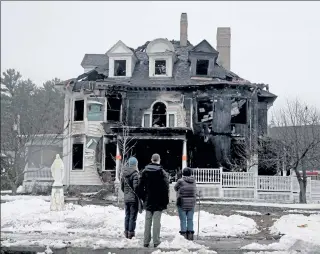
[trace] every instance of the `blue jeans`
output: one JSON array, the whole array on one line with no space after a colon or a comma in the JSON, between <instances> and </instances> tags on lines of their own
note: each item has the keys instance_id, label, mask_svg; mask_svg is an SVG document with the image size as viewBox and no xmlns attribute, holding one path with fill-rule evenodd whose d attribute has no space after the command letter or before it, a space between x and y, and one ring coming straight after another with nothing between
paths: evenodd
<instances>
[{"instance_id":1,"label":"blue jeans","mask_svg":"<svg viewBox=\"0 0 320 254\"><path fill-rule=\"evenodd\" d=\"M194 211L194 207L193 209L188 211L184 211L181 207L178 207L178 211L180 220L180 226L181 232L192 231L194 231L193 226L193 221Z\"/></svg>"},{"instance_id":2,"label":"blue jeans","mask_svg":"<svg viewBox=\"0 0 320 254\"><path fill-rule=\"evenodd\" d=\"M136 227L136 223L138 211L138 203L125 203L125 231L132 232L134 232Z\"/></svg>"}]
</instances>

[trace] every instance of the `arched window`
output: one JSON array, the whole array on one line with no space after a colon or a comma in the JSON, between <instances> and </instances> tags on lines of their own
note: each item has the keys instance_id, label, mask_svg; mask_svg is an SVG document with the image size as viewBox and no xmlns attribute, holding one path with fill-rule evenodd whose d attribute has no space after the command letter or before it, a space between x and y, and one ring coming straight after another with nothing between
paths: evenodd
<instances>
[{"instance_id":1,"label":"arched window","mask_svg":"<svg viewBox=\"0 0 320 254\"><path fill-rule=\"evenodd\" d=\"M166 114L167 114L166 110L166 106L165 104L161 102L158 102L154 104L152 111L152 127L165 127L167 126L166 121L167 123L167 118Z\"/></svg>"}]
</instances>

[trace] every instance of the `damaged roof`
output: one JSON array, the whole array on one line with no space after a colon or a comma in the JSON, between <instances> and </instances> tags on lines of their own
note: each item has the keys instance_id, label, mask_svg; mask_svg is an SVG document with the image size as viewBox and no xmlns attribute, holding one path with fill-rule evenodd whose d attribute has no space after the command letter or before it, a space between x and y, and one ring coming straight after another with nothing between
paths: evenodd
<instances>
[{"instance_id":1,"label":"damaged roof","mask_svg":"<svg viewBox=\"0 0 320 254\"><path fill-rule=\"evenodd\" d=\"M85 54L85 55L81 63L81 66L84 68L88 66L93 67L98 67L106 65L108 66L109 60L107 55L103 54Z\"/></svg>"}]
</instances>

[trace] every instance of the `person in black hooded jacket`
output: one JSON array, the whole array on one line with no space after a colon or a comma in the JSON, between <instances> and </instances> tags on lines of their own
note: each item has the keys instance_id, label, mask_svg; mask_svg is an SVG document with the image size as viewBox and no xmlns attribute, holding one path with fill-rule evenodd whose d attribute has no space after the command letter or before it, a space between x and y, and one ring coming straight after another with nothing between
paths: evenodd
<instances>
[{"instance_id":1,"label":"person in black hooded jacket","mask_svg":"<svg viewBox=\"0 0 320 254\"><path fill-rule=\"evenodd\" d=\"M168 175L160 164L160 154L153 154L151 159L151 163L147 165L141 174L138 187L138 192L140 197L144 202L144 206L146 210L145 224L144 239L144 247L148 247L151 240L151 227L153 221L153 239L154 247L157 247L160 243L160 239L161 217L162 211L166 209L169 202L169 180Z\"/></svg>"},{"instance_id":2,"label":"person in black hooded jacket","mask_svg":"<svg viewBox=\"0 0 320 254\"><path fill-rule=\"evenodd\" d=\"M130 157L128 161L128 167L124 167L121 180L121 189L124 193L125 215L125 229L124 234L126 238L130 239L135 236L136 221L138 212L138 198L136 192L138 185L139 179L139 175L137 165L138 167L138 160L134 157Z\"/></svg>"}]
</instances>

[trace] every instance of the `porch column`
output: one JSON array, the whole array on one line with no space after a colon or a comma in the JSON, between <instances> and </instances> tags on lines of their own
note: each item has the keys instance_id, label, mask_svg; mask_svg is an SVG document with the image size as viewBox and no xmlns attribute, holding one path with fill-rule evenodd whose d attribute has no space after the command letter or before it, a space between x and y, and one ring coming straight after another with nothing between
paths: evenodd
<instances>
[{"instance_id":1,"label":"porch column","mask_svg":"<svg viewBox=\"0 0 320 254\"><path fill-rule=\"evenodd\" d=\"M183 140L183 145L182 160L182 169L186 167L187 167L187 141L185 140Z\"/></svg>"},{"instance_id":2,"label":"porch column","mask_svg":"<svg viewBox=\"0 0 320 254\"><path fill-rule=\"evenodd\" d=\"M117 141L116 154L116 171L115 182L118 183L120 182L119 175L121 163L121 156L119 148L119 145Z\"/></svg>"}]
</instances>

